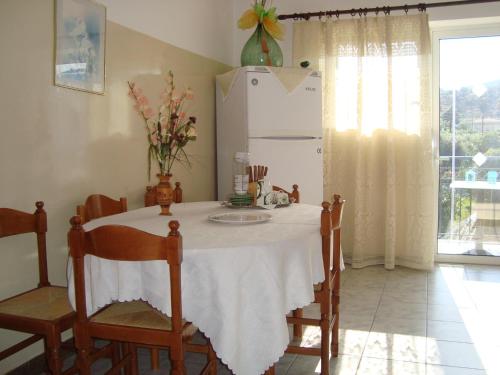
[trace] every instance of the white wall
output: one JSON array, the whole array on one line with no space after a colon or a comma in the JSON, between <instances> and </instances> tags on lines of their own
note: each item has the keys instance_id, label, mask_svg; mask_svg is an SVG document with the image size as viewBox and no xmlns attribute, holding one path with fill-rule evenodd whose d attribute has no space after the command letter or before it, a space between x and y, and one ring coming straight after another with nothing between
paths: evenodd
<instances>
[{"instance_id":1,"label":"white wall","mask_svg":"<svg viewBox=\"0 0 500 375\"><path fill-rule=\"evenodd\" d=\"M234 0L96 0L107 7L107 16L109 20L143 33L175 46L227 64L231 64L234 25L232 21Z\"/></svg>"},{"instance_id":2,"label":"white wall","mask_svg":"<svg viewBox=\"0 0 500 375\"><path fill-rule=\"evenodd\" d=\"M273 0L273 6L277 7L278 14L287 14L297 12L306 12L367 7L408 4L418 3L421 1L387 0L338 0L334 2L330 0ZM435 8L429 9L427 12L431 21L457 19L483 17L500 16L500 3L493 3L489 4L483 4ZM244 44L252 34L253 30L241 30L236 27L236 22L242 13L249 8L250 0L235 0L234 9L234 18L233 27L234 33L232 66L240 66L240 54ZM284 57L284 65L288 67L291 63L292 43L292 26L293 20L287 20L282 22L286 25L286 34L284 42L279 42L283 51ZM402 12L396 12L393 14L405 14Z\"/></svg>"}]
</instances>

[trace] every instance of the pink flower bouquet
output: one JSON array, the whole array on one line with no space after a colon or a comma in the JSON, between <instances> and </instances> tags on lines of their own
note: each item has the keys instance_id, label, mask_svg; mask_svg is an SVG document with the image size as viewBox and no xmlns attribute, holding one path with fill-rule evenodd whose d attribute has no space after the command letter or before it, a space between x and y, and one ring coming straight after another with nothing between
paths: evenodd
<instances>
[{"instance_id":1,"label":"pink flower bouquet","mask_svg":"<svg viewBox=\"0 0 500 375\"><path fill-rule=\"evenodd\" d=\"M184 162L190 165L188 157L184 149L188 142L196 140L197 134L194 126L196 122L196 118L192 116L188 117L184 111L185 102L193 99L193 91L189 88L179 94L175 89L173 77L173 73L170 70L166 78L167 86L161 96L161 104L158 111L153 110L148 99L143 93L141 89L134 83L129 81L129 96L133 99L135 103L134 107L143 119L147 133L149 145L148 152L148 175L150 179L151 167L151 162L154 158L158 163L161 175L170 174L171 169L175 161Z\"/></svg>"}]
</instances>

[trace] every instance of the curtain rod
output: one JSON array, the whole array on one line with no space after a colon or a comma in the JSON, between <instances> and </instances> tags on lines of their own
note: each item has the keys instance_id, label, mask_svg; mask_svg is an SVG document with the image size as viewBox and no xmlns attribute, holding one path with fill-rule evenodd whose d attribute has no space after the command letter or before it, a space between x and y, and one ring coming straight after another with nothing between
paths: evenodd
<instances>
[{"instance_id":1,"label":"curtain rod","mask_svg":"<svg viewBox=\"0 0 500 375\"><path fill-rule=\"evenodd\" d=\"M416 9L420 12L424 12L429 8L453 6L477 4L483 3L500 2L500 0L462 0L458 1L437 2L431 3L422 3L407 5L375 7L365 8L355 8L349 9L324 11L301 13L285 14L277 16L279 20L294 19L294 20L303 19L308 20L312 17L330 17L334 16L338 18L340 15L365 16L369 13L375 13L377 16L380 12L386 15L389 15L391 11L398 11L402 10L406 13L412 9Z\"/></svg>"}]
</instances>

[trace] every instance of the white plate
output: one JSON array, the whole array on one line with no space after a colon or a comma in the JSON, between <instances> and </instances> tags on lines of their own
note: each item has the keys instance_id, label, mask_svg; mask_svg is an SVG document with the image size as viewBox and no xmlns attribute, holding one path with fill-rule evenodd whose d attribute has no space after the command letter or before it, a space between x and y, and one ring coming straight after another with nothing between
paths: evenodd
<instances>
[{"instance_id":1,"label":"white plate","mask_svg":"<svg viewBox=\"0 0 500 375\"><path fill-rule=\"evenodd\" d=\"M271 220L272 216L270 214L264 213L243 212L241 213L226 213L210 215L208 218L211 221L219 223L228 224L238 224L236 225L251 224L262 223Z\"/></svg>"}]
</instances>

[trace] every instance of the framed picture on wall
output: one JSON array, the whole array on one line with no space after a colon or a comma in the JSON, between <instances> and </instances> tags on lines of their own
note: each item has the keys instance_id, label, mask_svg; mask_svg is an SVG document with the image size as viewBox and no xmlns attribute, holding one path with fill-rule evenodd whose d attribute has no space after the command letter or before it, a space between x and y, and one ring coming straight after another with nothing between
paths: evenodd
<instances>
[{"instance_id":1,"label":"framed picture on wall","mask_svg":"<svg viewBox=\"0 0 500 375\"><path fill-rule=\"evenodd\" d=\"M55 22L56 26L55 41L55 85L68 88L100 94L104 94L105 88L105 52L106 30L106 8L102 5L89 0L55 0Z\"/></svg>"}]
</instances>

